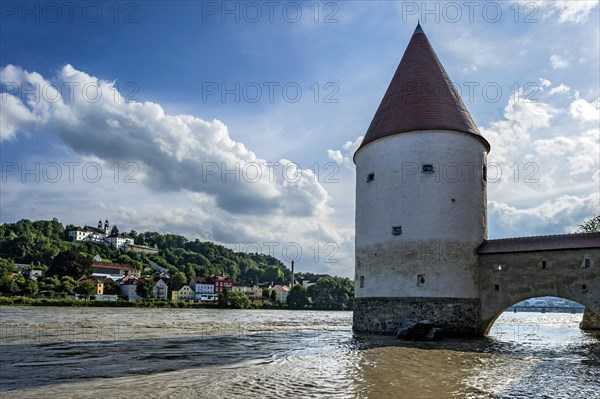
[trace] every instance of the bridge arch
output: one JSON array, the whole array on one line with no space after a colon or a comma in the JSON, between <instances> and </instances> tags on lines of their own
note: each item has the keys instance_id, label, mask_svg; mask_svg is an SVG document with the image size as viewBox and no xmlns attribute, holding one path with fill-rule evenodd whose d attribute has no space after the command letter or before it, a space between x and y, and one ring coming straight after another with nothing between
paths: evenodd
<instances>
[{"instance_id":1,"label":"bridge arch","mask_svg":"<svg viewBox=\"0 0 600 399\"><path fill-rule=\"evenodd\" d=\"M542 294L540 295L523 295L520 299L516 300L511 300L499 306L498 310L490 317L482 318L482 328L484 335L488 335L497 319L507 310L511 307L520 302L534 298L551 296L576 302L595 312L596 314L600 314L600 309L595 309L588 303L583 302L581 298L559 296L550 294ZM491 310L488 315L493 313L495 311Z\"/></svg>"},{"instance_id":2,"label":"bridge arch","mask_svg":"<svg viewBox=\"0 0 600 399\"><path fill-rule=\"evenodd\" d=\"M493 240L485 242L479 250L480 328L481 334L487 334L493 324L502 312L517 303L531 298L547 296L563 298L583 304L593 317L592 328L600 328L600 233L558 236L536 237L517 239Z\"/></svg>"}]
</instances>

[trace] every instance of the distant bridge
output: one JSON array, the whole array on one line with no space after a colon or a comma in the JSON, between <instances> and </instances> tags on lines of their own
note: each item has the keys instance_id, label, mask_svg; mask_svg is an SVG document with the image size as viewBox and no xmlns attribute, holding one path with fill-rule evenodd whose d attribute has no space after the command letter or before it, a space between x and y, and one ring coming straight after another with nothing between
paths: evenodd
<instances>
[{"instance_id":1,"label":"distant bridge","mask_svg":"<svg viewBox=\"0 0 600 399\"><path fill-rule=\"evenodd\" d=\"M520 311L521 312L540 312L545 313L546 311L550 311L558 313L583 313L585 308L584 306L513 306L506 310L511 311L516 313Z\"/></svg>"}]
</instances>

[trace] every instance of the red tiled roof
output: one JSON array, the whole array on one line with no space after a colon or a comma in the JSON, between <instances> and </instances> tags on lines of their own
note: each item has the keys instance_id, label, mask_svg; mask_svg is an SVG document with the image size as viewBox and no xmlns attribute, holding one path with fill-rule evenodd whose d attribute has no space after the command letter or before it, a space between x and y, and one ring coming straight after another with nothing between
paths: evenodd
<instances>
[{"instance_id":1,"label":"red tiled roof","mask_svg":"<svg viewBox=\"0 0 600 399\"><path fill-rule=\"evenodd\" d=\"M137 284L138 280L138 279L130 275L128 275L124 277L120 280L124 283L129 283L127 282L131 281L131 284Z\"/></svg>"},{"instance_id":2,"label":"red tiled roof","mask_svg":"<svg viewBox=\"0 0 600 399\"><path fill-rule=\"evenodd\" d=\"M104 262L93 262L92 265L93 268L111 269L118 270L137 270L134 268L130 265L123 264L119 264Z\"/></svg>"},{"instance_id":3,"label":"red tiled roof","mask_svg":"<svg viewBox=\"0 0 600 399\"><path fill-rule=\"evenodd\" d=\"M450 130L459 131L475 135L479 138L489 151L490 145L481 134L429 42L421 27L417 25L398 67L368 129L366 134L357 152L361 150L365 145L381 138L405 132L424 130Z\"/></svg>"},{"instance_id":4,"label":"red tiled roof","mask_svg":"<svg viewBox=\"0 0 600 399\"><path fill-rule=\"evenodd\" d=\"M478 254L508 253L521 252L543 251L581 249L600 248L600 233L580 233L576 234L553 235L511 238L484 241L478 249Z\"/></svg>"}]
</instances>

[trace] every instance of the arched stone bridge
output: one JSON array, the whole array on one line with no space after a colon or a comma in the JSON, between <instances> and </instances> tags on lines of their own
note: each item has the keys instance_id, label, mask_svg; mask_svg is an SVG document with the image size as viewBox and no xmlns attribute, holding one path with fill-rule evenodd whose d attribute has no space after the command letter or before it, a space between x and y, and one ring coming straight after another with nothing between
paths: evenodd
<instances>
[{"instance_id":1,"label":"arched stone bridge","mask_svg":"<svg viewBox=\"0 0 600 399\"><path fill-rule=\"evenodd\" d=\"M519 302L533 297L554 296L578 302L586 306L581 328L586 329L600 329L600 232L599 233L576 234L515 238L484 241L478 250L480 287L480 308L481 334L487 334L497 317L509 307Z\"/></svg>"}]
</instances>

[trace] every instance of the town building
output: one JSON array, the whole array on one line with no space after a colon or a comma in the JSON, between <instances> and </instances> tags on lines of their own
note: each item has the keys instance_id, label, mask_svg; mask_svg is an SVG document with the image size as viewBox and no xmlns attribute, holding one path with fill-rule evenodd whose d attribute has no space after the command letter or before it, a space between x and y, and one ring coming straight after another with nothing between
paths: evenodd
<instances>
[{"instance_id":1,"label":"town building","mask_svg":"<svg viewBox=\"0 0 600 399\"><path fill-rule=\"evenodd\" d=\"M282 304L287 302L287 297L290 291L290 287L286 285L276 285L271 289L276 292L277 296L277 301Z\"/></svg>"},{"instance_id":2,"label":"town building","mask_svg":"<svg viewBox=\"0 0 600 399\"><path fill-rule=\"evenodd\" d=\"M37 281L39 278L43 277L44 274L42 270L36 269L30 269L28 270L22 270L20 273L25 277L29 279Z\"/></svg>"},{"instance_id":3,"label":"town building","mask_svg":"<svg viewBox=\"0 0 600 399\"><path fill-rule=\"evenodd\" d=\"M173 302L180 301L194 301L195 297L195 292L190 286L186 284L182 284L173 288L171 292L171 299Z\"/></svg>"},{"instance_id":4,"label":"town building","mask_svg":"<svg viewBox=\"0 0 600 399\"><path fill-rule=\"evenodd\" d=\"M116 249L123 250L128 250L132 246L134 246L134 238L125 233L117 234L111 234L109 221L106 219L103 225L100 219L97 227L87 226L77 228L68 232L69 237L78 242L94 242L107 244L112 246ZM158 253L158 249L142 246L136 246L135 250L138 252L153 253Z\"/></svg>"},{"instance_id":5,"label":"town building","mask_svg":"<svg viewBox=\"0 0 600 399\"><path fill-rule=\"evenodd\" d=\"M91 275L93 276L84 276L77 280L79 282L89 281L93 283L94 283L95 287L94 295L104 295L104 290L105 284L106 284L112 281L111 279L103 278L104 277L95 276Z\"/></svg>"},{"instance_id":6,"label":"town building","mask_svg":"<svg viewBox=\"0 0 600 399\"><path fill-rule=\"evenodd\" d=\"M216 295L220 295L223 291L225 289L226 289L231 292L234 282L231 278L223 275L221 276L210 276L209 279L213 282L214 286L214 291Z\"/></svg>"},{"instance_id":7,"label":"town building","mask_svg":"<svg viewBox=\"0 0 600 399\"><path fill-rule=\"evenodd\" d=\"M167 300L168 298L168 287L166 283L161 279L159 279L155 284L153 290L153 294L155 298L163 300Z\"/></svg>"},{"instance_id":8,"label":"town building","mask_svg":"<svg viewBox=\"0 0 600 399\"><path fill-rule=\"evenodd\" d=\"M190 280L189 285L194 292L194 299L197 301L215 301L218 299L218 295L215 292L215 286L212 280L208 277L196 277Z\"/></svg>"},{"instance_id":9,"label":"town building","mask_svg":"<svg viewBox=\"0 0 600 399\"><path fill-rule=\"evenodd\" d=\"M134 245L134 238L125 233L121 233L119 234L112 234L105 239L106 242L116 249L121 249L125 250L129 249L129 246Z\"/></svg>"},{"instance_id":10,"label":"town building","mask_svg":"<svg viewBox=\"0 0 600 399\"><path fill-rule=\"evenodd\" d=\"M232 291L238 291L244 293L249 299L253 300L262 298L262 288L258 287L260 286L256 284L234 284L232 287Z\"/></svg>"},{"instance_id":11,"label":"town building","mask_svg":"<svg viewBox=\"0 0 600 399\"><path fill-rule=\"evenodd\" d=\"M127 275L139 278L141 275L141 271L128 264L119 264L108 262L92 262L92 269L94 274L98 274L115 275L121 277L127 276Z\"/></svg>"},{"instance_id":12,"label":"town building","mask_svg":"<svg viewBox=\"0 0 600 399\"><path fill-rule=\"evenodd\" d=\"M128 298L129 301L134 302L139 301L144 299L137 294L137 288L138 282L137 278L128 275L119 280L119 290L121 295Z\"/></svg>"}]
</instances>

